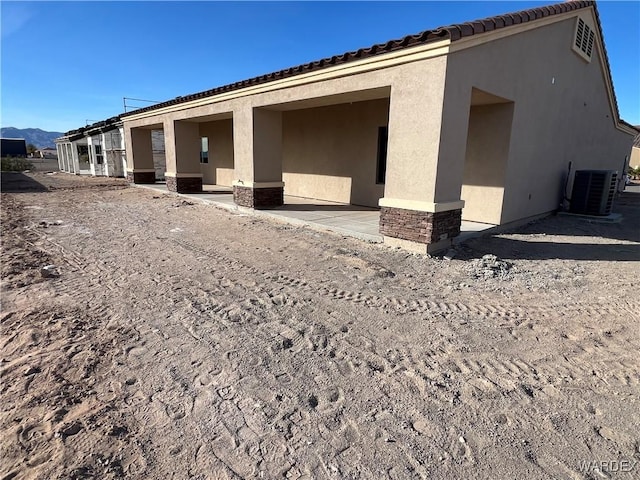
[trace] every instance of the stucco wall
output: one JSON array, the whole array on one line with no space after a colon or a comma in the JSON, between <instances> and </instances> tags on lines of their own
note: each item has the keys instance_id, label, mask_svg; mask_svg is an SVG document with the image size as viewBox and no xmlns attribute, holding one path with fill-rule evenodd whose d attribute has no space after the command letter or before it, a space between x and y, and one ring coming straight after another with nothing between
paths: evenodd
<instances>
[{"instance_id":1,"label":"stucco wall","mask_svg":"<svg viewBox=\"0 0 640 480\"><path fill-rule=\"evenodd\" d=\"M378 143L378 128L388 124L389 99L368 101L284 112L283 117L283 176L286 194L375 207L384 193L384 185L376 185L376 175Z\"/></svg>"},{"instance_id":2,"label":"stucco wall","mask_svg":"<svg viewBox=\"0 0 640 480\"><path fill-rule=\"evenodd\" d=\"M514 102L501 224L556 209L560 203L568 162L573 161L573 168L603 168L620 170L631 145L631 136L615 128L614 110L610 107L597 44L590 64L571 50L577 12L594 28L592 9L587 8L480 35L464 38L449 45L448 41L428 46L429 50L411 49L245 89L124 118L126 129L186 119L197 122L233 117L234 147L234 179L249 183L279 181L274 161L264 173L263 156L290 147L272 142L284 116L284 138L290 128L286 119L305 109L390 98L388 113L389 135L384 203L388 206L436 212L458 207L463 183L472 87ZM304 178L313 163L303 160L306 170L295 173L287 163L284 181L294 189L305 182L310 193L288 191L317 197L317 171ZM327 182L335 191L330 196L345 198L346 184L351 177L338 173ZM350 201L370 204L374 194L351 192ZM260 142L268 131L273 151L265 151ZM302 138L296 142L311 147L320 142Z\"/></svg>"},{"instance_id":3,"label":"stucco wall","mask_svg":"<svg viewBox=\"0 0 640 480\"><path fill-rule=\"evenodd\" d=\"M636 168L640 167L640 147L632 147L629 162L629 166Z\"/></svg>"},{"instance_id":4,"label":"stucco wall","mask_svg":"<svg viewBox=\"0 0 640 480\"><path fill-rule=\"evenodd\" d=\"M590 64L574 53L571 47L574 37L575 17L546 26L449 54L442 138L436 197L458 191L463 173L471 88L475 87L515 102L501 223L508 222L557 209L561 200L562 190L569 161L573 162L573 169L612 169L621 171L632 140L631 136L615 128L599 57L599 49L595 48ZM589 9L580 13L593 26Z\"/></svg>"},{"instance_id":5,"label":"stucco wall","mask_svg":"<svg viewBox=\"0 0 640 480\"><path fill-rule=\"evenodd\" d=\"M472 106L470 112L468 134L461 197L465 202L462 219L494 224L499 224L501 219L506 168L509 152L510 135L513 113L513 103L502 103L498 104Z\"/></svg>"},{"instance_id":6,"label":"stucco wall","mask_svg":"<svg viewBox=\"0 0 640 480\"><path fill-rule=\"evenodd\" d=\"M429 47L434 49L431 57L387 67L383 58L369 60L381 63L377 68L361 73L355 63L346 67L354 71L342 72L340 77L320 80L316 77L284 88L229 98L211 99L210 103L191 107L181 106L174 111L151 113L124 119L126 129L133 129L159 123L182 119L209 121L233 116L234 158L234 180L265 182L275 180L270 178L256 178L253 161L256 157L254 114L257 109L281 110L285 117L292 111L299 111L310 107L319 108L356 102L383 99L390 102L388 109L389 134L385 196L420 202L433 202L433 197L445 76L447 42ZM381 195L377 192L365 194L357 193L356 198L366 197L363 203L372 204L370 199ZM396 54L408 57L412 49ZM289 194L288 186L298 184L284 179ZM373 135L377 136L377 123ZM375 153L372 161L375 167Z\"/></svg>"},{"instance_id":7,"label":"stucco wall","mask_svg":"<svg viewBox=\"0 0 640 480\"><path fill-rule=\"evenodd\" d=\"M200 137L208 137L209 157L209 164L201 164L201 168L204 184L214 184L226 186L231 186L234 178L233 126L232 118L212 122L200 123Z\"/></svg>"}]
</instances>

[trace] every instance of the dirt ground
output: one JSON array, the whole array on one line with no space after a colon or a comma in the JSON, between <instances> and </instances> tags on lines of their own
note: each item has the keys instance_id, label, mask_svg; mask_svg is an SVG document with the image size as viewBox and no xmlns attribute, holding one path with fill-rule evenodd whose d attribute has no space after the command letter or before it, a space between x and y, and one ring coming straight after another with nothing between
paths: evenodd
<instances>
[{"instance_id":1,"label":"dirt ground","mask_svg":"<svg viewBox=\"0 0 640 480\"><path fill-rule=\"evenodd\" d=\"M557 215L508 233L472 240L457 248L454 259L422 256L200 204L126 185L125 181L39 173L2 175L2 312L0 318L0 479L186 479L277 478L300 479L537 479L640 478L640 193L624 193L615 209L625 216L622 224L601 224ZM49 278L39 272L44 265L56 265Z\"/></svg>"}]
</instances>

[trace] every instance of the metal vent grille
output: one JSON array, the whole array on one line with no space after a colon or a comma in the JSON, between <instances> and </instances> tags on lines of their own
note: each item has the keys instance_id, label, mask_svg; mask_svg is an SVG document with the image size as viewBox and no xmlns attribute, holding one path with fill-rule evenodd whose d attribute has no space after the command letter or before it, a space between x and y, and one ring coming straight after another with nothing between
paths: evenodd
<instances>
[{"instance_id":1,"label":"metal vent grille","mask_svg":"<svg viewBox=\"0 0 640 480\"><path fill-rule=\"evenodd\" d=\"M580 214L605 216L611 214L616 189L617 179L617 172L609 170L579 170L575 172L571 201L570 212Z\"/></svg>"},{"instance_id":2,"label":"metal vent grille","mask_svg":"<svg viewBox=\"0 0 640 480\"><path fill-rule=\"evenodd\" d=\"M580 18L578 18L574 46L577 51L583 54L586 59L590 60L593 52L593 48L595 37L594 31Z\"/></svg>"}]
</instances>

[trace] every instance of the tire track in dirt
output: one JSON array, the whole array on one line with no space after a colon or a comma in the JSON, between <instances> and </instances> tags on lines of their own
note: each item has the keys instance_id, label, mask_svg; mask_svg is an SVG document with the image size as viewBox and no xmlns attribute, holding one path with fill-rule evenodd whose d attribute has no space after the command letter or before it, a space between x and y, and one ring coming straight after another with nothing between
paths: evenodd
<instances>
[{"instance_id":1,"label":"tire track in dirt","mask_svg":"<svg viewBox=\"0 0 640 480\"><path fill-rule=\"evenodd\" d=\"M171 301L188 297L191 308L167 320L170 326L156 346L133 341L123 354L135 364L136 348L148 348L160 367L168 372L163 392L150 396L152 403L139 406L152 422L179 429L193 412L224 411L223 418L212 414L210 424L196 426L195 436L203 442L193 453L201 472L216 472L223 478L253 476L262 471L321 477L339 476L340 466L361 461L355 453L362 439L379 441L378 451L392 451L414 470L415 476L425 477L425 457L442 455L445 470L454 464L474 464L481 448L470 435L461 443L459 432L438 428L434 419L424 412L410 413L416 434L437 437L433 451L421 451L420 445L395 444L393 438L403 438L406 415L400 411L378 412L379 427L368 426L367 414L348 409L342 389L328 384L336 374L343 386L348 385L350 376L372 378L390 402L401 406L417 396L443 408L461 406L477 412L469 397L482 398L479 419L506 425L524 425L534 417L534 399L555 394L557 403L574 402L558 379L569 378L568 388L589 388L587 367L574 368L573 361L559 367L557 359L545 358L532 363L502 354L482 355L470 351L467 359L455 338L456 329L446 327L447 319L436 324L444 332L428 346L379 349L384 344L351 330L345 318L298 316L306 294L355 309L381 309L396 313L454 316L470 321L490 318L503 328L528 327L532 319L559 315L591 315L602 305L537 306L527 310L506 304L488 306L373 295L333 288L287 274L267 272L215 251L170 236L171 241L196 254L195 258L210 258L223 276L205 285L192 278L182 294L164 289ZM161 339L173 339L181 328L194 341L215 349L214 340L232 332L240 342L240 346L221 346L203 365L193 365L193 375L170 369L172 352L160 352ZM295 358L312 354L332 359L328 372L317 373L305 383L286 373ZM81 277L110 272L96 260L73 253L69 258L85 268L75 269L68 286L61 288L71 296L87 290ZM303 450L317 429L321 434L317 448L331 447L334 455L283 467L288 445L296 451ZM619 373L606 380L613 386L637 385L629 374L634 362L595 358L594 363L601 361ZM554 472L547 453L542 452L532 458L543 470ZM121 271L111 273L107 281L116 283L134 274L126 265ZM251 376L252 365L273 374L273 379ZM152 324L136 326L142 339L149 341ZM406 478L406 472L394 467L388 470L386 477ZM602 309L600 315L621 314L616 305ZM109 312L106 306L88 305L87 309L104 314ZM141 309L156 313L160 306L142 302ZM381 320L369 326L381 330L388 326ZM285 400L276 402L272 392L283 392ZM174 276L164 276L165 285L174 286ZM598 352L586 349L576 354L585 357ZM509 412L523 412L522 418L509 416ZM258 433L275 430L276 435ZM294 397L308 391L309 396Z\"/></svg>"},{"instance_id":2,"label":"tire track in dirt","mask_svg":"<svg viewBox=\"0 0 640 480\"><path fill-rule=\"evenodd\" d=\"M304 279L289 276L283 273L273 274L243 263L239 260L230 258L215 250L203 248L185 240L171 237L171 241L189 251L215 260L217 264L222 264L234 271L261 277L266 280L277 283L295 291L302 291L336 300L361 304L369 308L382 309L391 309L398 313L425 313L470 315L477 318L504 318L519 324L533 317L545 318L559 313L580 316L603 316L624 314L640 318L634 305L629 302L622 302L602 304L586 303L573 303L561 305L530 305L525 308L511 304L470 304L459 302L437 302L424 299L389 297L363 293L322 285L316 285Z\"/></svg>"},{"instance_id":3,"label":"tire track in dirt","mask_svg":"<svg viewBox=\"0 0 640 480\"><path fill-rule=\"evenodd\" d=\"M477 365L473 368L466 367L468 370L492 379L492 383L483 382L479 384L483 389L488 385L494 385L490 390L497 391L504 389L517 392L523 400L531 394L526 391L520 392L516 385L505 380L499 376L516 376L521 378L524 372L531 376L531 367L527 366L491 361L483 365ZM253 275L260 274L268 280L273 280L277 283L297 289L302 286L307 292L316 290L303 280L290 279L281 275L274 279L270 274L266 274L253 267L246 267L236 260L217 255L213 257L219 263L221 259L226 272L244 271ZM358 350L354 358L357 362L367 364L373 371L381 371L380 364L384 365L387 359L383 356L379 355L365 349ZM431 311L445 312L450 311L471 312L475 311L467 305L456 304L452 309L451 304L433 302L417 303ZM336 289L325 289L323 293L333 299L351 300L355 303L361 303L356 295L350 295ZM220 319L229 322L229 312L234 310L223 302L210 306L213 314L220 314ZM300 324L292 324L293 328L299 330L293 330L285 337L290 339L294 345L304 339L303 335L294 333L300 331ZM429 374L435 375L437 371L442 371L441 367L435 365L426 371L418 371L416 376L429 378ZM490 317L494 317L496 312L500 313L500 309L495 307L481 308L474 310ZM262 293L271 298L276 298L280 291L275 291L269 288L262 288ZM406 302L383 298L379 305L383 302L404 306ZM212 257L211 252L198 249L195 253ZM249 352L257 345L251 342L244 350ZM352 347L356 346L353 340L348 342ZM272 341L271 337L262 339L262 341ZM229 459L225 463L229 462L232 464L237 460ZM234 323L238 327L237 314ZM193 247L190 245L186 248L193 251ZM573 372L574 377L576 373L582 374L584 372ZM440 354L434 351L433 356ZM222 455L223 448L218 454ZM412 372L407 369L408 375ZM337 335L337 330L332 333ZM457 446L454 441L453 445Z\"/></svg>"},{"instance_id":4,"label":"tire track in dirt","mask_svg":"<svg viewBox=\"0 0 640 480\"><path fill-rule=\"evenodd\" d=\"M624 314L640 318L635 306L629 302L620 302L603 304L585 303L572 303L561 305L529 305L525 308L512 304L473 304L458 302L437 302L422 298L404 298L383 296L314 284L302 278L293 277L281 272L277 274L263 271L253 266L248 265L237 259L229 257L213 249L207 249L182 239L170 237L170 241L191 252L215 260L217 267L223 266L233 272L242 272L286 287L288 291L303 292L341 301L363 305L368 308L383 310L388 309L398 313L457 315L468 317L478 320L485 318L494 319L505 319L515 326L519 326L533 317L543 318L559 314L577 316L597 316L601 317ZM85 270L93 266L93 276L101 276L101 281L108 280L102 284L108 289L113 289L119 278L107 269L94 262L89 262L76 253L68 250L36 227L28 229L39 237L42 241L55 247L66 263L77 269ZM66 293L73 290L77 285L65 285ZM275 297L281 293L270 289L268 293ZM105 273L112 273L109 275L100 275Z\"/></svg>"},{"instance_id":5,"label":"tire track in dirt","mask_svg":"<svg viewBox=\"0 0 640 480\"><path fill-rule=\"evenodd\" d=\"M505 391L510 396L512 403L512 410L517 411L530 404L534 397L554 395L556 401L566 402L568 397L551 383L544 379L538 369L547 374L566 379L569 375L577 381L581 381L589 373L583 369L570 371L564 368L557 369L555 361L537 368L531 364L516 358L493 355L484 359L446 361L449 353L445 347L421 353L430 358L430 362L424 362L422 368L411 367L422 363L409 352L393 352L385 355L375 352L370 342L362 342L353 338L342 340L347 343L351 366L354 362L366 365L372 372L390 377L392 373L400 372L421 384L420 392L421 396L441 398L445 401L458 401L455 393L447 399L448 393L439 394L440 390L448 391L436 381L440 372L451 372L458 377L458 386L467 382L477 391L473 395L480 395L485 399L482 403L488 407L479 413L488 420L505 423L514 421L505 416L496 416L495 409L504 399ZM446 460L460 458L467 462L474 463L473 444L468 439L461 445L458 436L451 434L448 444L442 447ZM295 339L293 345L305 341L306 334L301 333L305 329L311 331L318 325L308 319L304 322L297 322L285 317L291 333L287 336ZM345 333L341 328L330 324L325 326L326 332L318 336L319 342L309 342L327 348L332 348L332 339L340 333ZM406 384L391 379L391 383L398 386L397 391L411 390L406 388ZM344 360L346 355L334 355L334 361ZM633 366L628 365L624 368L627 378ZM500 398L494 402L490 400L492 395ZM608 381L616 383L616 375ZM402 360L406 360L406 366L400 366ZM405 456L408 460L410 455L405 452ZM362 367L358 372L363 373ZM356 419L359 423L363 419Z\"/></svg>"}]
</instances>

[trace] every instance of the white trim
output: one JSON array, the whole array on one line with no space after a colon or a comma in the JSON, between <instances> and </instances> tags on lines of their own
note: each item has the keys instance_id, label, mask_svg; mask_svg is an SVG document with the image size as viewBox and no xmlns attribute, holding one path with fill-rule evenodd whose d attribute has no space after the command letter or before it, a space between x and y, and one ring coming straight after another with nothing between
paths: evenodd
<instances>
[{"instance_id":1,"label":"white trim","mask_svg":"<svg viewBox=\"0 0 640 480\"><path fill-rule=\"evenodd\" d=\"M284 187L284 182L256 182L239 180L235 180L232 182L232 186L246 187L255 189L264 188L275 188Z\"/></svg>"},{"instance_id":2,"label":"white trim","mask_svg":"<svg viewBox=\"0 0 640 480\"><path fill-rule=\"evenodd\" d=\"M128 173L149 173L154 172L155 174L155 169L148 169L132 168L127 168L126 171Z\"/></svg>"},{"instance_id":3,"label":"white trim","mask_svg":"<svg viewBox=\"0 0 640 480\"><path fill-rule=\"evenodd\" d=\"M202 178L204 174L200 173L185 173L177 172L179 173L173 172L165 172L165 177L182 178Z\"/></svg>"},{"instance_id":4,"label":"white trim","mask_svg":"<svg viewBox=\"0 0 640 480\"><path fill-rule=\"evenodd\" d=\"M462 200L450 202L437 203L398 199L385 197L380 199L378 203L380 207L385 207L402 209L425 212L434 213L443 212L453 210L462 209L466 203Z\"/></svg>"}]
</instances>

